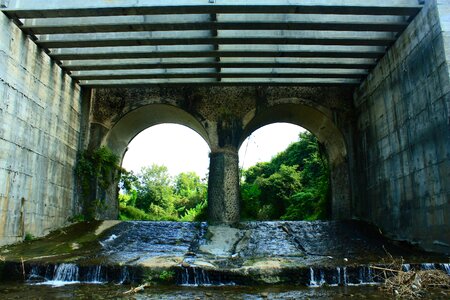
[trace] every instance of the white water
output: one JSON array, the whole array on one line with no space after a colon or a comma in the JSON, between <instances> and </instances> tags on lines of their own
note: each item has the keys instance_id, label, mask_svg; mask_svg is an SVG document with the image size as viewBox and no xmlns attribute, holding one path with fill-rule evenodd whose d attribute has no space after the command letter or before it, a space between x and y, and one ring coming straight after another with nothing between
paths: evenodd
<instances>
[{"instance_id":1,"label":"white water","mask_svg":"<svg viewBox=\"0 0 450 300\"><path fill-rule=\"evenodd\" d=\"M312 287L317 287L320 285L318 285L316 280L315 279L314 272L313 268L310 267L310 281L309 286Z\"/></svg>"},{"instance_id":2,"label":"white water","mask_svg":"<svg viewBox=\"0 0 450 300\"><path fill-rule=\"evenodd\" d=\"M52 278L50 278L40 275L38 268L32 268L28 277L30 281L42 279L45 281L30 283L36 285L47 285L51 286L56 287L67 285L83 283L92 284L102 284L106 282L106 279L102 277L102 266L95 266L91 267L86 275L85 281L80 279L80 269L77 265L69 263L65 263L55 266ZM125 278L120 280L125 281Z\"/></svg>"},{"instance_id":3,"label":"white water","mask_svg":"<svg viewBox=\"0 0 450 300\"><path fill-rule=\"evenodd\" d=\"M209 276L205 270L200 268L194 267L190 267L188 268L183 268L183 270L181 278L181 285L184 286L211 286L212 284L210 279Z\"/></svg>"},{"instance_id":4,"label":"white water","mask_svg":"<svg viewBox=\"0 0 450 300\"><path fill-rule=\"evenodd\" d=\"M435 269L435 265L432 263L423 263L421 266L422 269L425 270L431 270Z\"/></svg>"},{"instance_id":5,"label":"white water","mask_svg":"<svg viewBox=\"0 0 450 300\"><path fill-rule=\"evenodd\" d=\"M444 270L449 276L450 274L450 263L444 263L440 264L440 265L443 271Z\"/></svg>"},{"instance_id":6,"label":"white water","mask_svg":"<svg viewBox=\"0 0 450 300\"><path fill-rule=\"evenodd\" d=\"M48 285L56 287L72 284L76 284L80 283L79 278L79 269L77 265L73 264L66 264L64 263L57 266L54 271L53 278L50 280L42 281L44 282L35 283L35 285Z\"/></svg>"}]
</instances>

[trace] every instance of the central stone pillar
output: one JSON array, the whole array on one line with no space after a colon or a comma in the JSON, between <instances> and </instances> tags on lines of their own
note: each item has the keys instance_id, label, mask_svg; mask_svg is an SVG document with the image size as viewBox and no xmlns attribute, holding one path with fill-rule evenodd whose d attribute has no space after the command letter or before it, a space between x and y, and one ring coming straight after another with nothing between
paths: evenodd
<instances>
[{"instance_id":1,"label":"central stone pillar","mask_svg":"<svg viewBox=\"0 0 450 300\"><path fill-rule=\"evenodd\" d=\"M240 201L239 178L238 153L237 149L231 148L233 149L226 148L228 149L221 149L211 152L210 157L210 163L208 185L208 220L212 223L226 223L230 224L239 222L240 214Z\"/></svg>"}]
</instances>

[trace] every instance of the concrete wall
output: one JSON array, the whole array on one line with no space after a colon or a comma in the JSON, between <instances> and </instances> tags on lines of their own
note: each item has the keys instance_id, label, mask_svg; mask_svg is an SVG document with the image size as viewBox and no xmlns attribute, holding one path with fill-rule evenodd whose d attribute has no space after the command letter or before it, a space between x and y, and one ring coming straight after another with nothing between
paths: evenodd
<instances>
[{"instance_id":1,"label":"concrete wall","mask_svg":"<svg viewBox=\"0 0 450 300\"><path fill-rule=\"evenodd\" d=\"M354 102L358 113L356 141L357 176L361 179L357 193L359 198L355 205L355 215L378 225L384 233L397 239L413 241L426 249L450 253L450 79L449 74L450 52L450 4L448 0L428 0L424 8L384 57L366 80L355 93Z\"/></svg>"},{"instance_id":2,"label":"concrete wall","mask_svg":"<svg viewBox=\"0 0 450 300\"><path fill-rule=\"evenodd\" d=\"M74 175L73 171L79 142L80 130L80 89L56 64L15 26L10 20L0 13L0 245L22 240L26 233L39 236L66 223L68 218L76 211L77 205L75 200Z\"/></svg>"}]
</instances>

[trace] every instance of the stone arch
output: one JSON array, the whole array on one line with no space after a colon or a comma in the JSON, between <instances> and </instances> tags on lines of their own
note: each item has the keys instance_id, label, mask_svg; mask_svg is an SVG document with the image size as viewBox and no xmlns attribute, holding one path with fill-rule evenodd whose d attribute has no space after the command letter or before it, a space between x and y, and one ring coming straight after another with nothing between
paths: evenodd
<instances>
[{"instance_id":1,"label":"stone arch","mask_svg":"<svg viewBox=\"0 0 450 300\"><path fill-rule=\"evenodd\" d=\"M106 146L111 149L113 153L120 157L121 163L131 140L142 131L152 126L165 123L173 123L186 126L199 134L206 142L210 148L210 140L207 132L203 125L192 115L184 110L175 106L167 104L149 104L133 110L123 115L108 131L101 142L101 146ZM103 191L98 189L97 194L98 199L104 199L106 205L104 209L96 216L101 219L115 219L119 210L117 198L118 194L118 181L107 190Z\"/></svg>"},{"instance_id":2,"label":"stone arch","mask_svg":"<svg viewBox=\"0 0 450 300\"><path fill-rule=\"evenodd\" d=\"M102 145L108 146L114 153L123 159L125 153L128 145L134 137L144 130L152 126L165 123L173 123L185 126L195 131L205 140L210 148L210 140L207 132L203 125L192 115L182 109L172 105L164 104L149 104L138 108L127 113L118 120L109 131L102 141Z\"/></svg>"},{"instance_id":3,"label":"stone arch","mask_svg":"<svg viewBox=\"0 0 450 300\"><path fill-rule=\"evenodd\" d=\"M267 107L259 110L254 110L248 114L244 121L244 127L239 146L239 148L245 139L258 129L266 125L279 122L284 122L298 125L306 129L316 136L320 143L324 145L327 152L330 168L330 174L332 194L332 215L333 219L345 219L351 217L350 210L350 190L349 173L346 142L342 133L332 120L332 114L323 108L310 106L303 104L285 103Z\"/></svg>"}]
</instances>

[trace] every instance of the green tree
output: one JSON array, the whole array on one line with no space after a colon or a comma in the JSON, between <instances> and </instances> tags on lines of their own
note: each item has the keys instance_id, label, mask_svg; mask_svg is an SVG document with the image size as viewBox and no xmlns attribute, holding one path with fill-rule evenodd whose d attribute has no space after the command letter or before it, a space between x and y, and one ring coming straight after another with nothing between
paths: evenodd
<instances>
[{"instance_id":1,"label":"green tree","mask_svg":"<svg viewBox=\"0 0 450 300\"><path fill-rule=\"evenodd\" d=\"M155 206L159 207L168 212L173 211L173 196L174 192L170 176L167 167L154 164L149 167L143 167L140 172L136 185L137 197L135 204L136 207L149 213L151 209L154 211L160 211Z\"/></svg>"},{"instance_id":2,"label":"green tree","mask_svg":"<svg viewBox=\"0 0 450 300\"><path fill-rule=\"evenodd\" d=\"M260 202L265 207L264 211L266 215L260 215L260 218L265 219L278 219L285 214L290 198L301 188L300 177L300 173L296 170L298 166L287 166L282 164L277 172L274 173L267 178L259 177L255 182L258 184L261 191Z\"/></svg>"},{"instance_id":3,"label":"green tree","mask_svg":"<svg viewBox=\"0 0 450 300\"><path fill-rule=\"evenodd\" d=\"M200 178L195 172L189 172L187 173L181 173L175 177L175 194L184 205L187 209L195 207L198 204L206 199L207 195L207 186Z\"/></svg>"},{"instance_id":4,"label":"green tree","mask_svg":"<svg viewBox=\"0 0 450 300\"><path fill-rule=\"evenodd\" d=\"M299 134L299 140L291 145L284 151L278 154L269 162L260 163L242 172L244 180L241 185L242 209L244 218L251 219L261 219L310 220L327 218L329 211L329 174L327 160L324 154L323 148L314 136L307 132Z\"/></svg>"},{"instance_id":5,"label":"green tree","mask_svg":"<svg viewBox=\"0 0 450 300\"><path fill-rule=\"evenodd\" d=\"M121 219L128 220L132 219L139 220L171 220L175 221L184 220L204 220L205 218L207 204L206 200L207 186L198 175L192 172L186 173L182 173L173 178L169 175L167 167L153 164L152 166L142 168L140 172L136 174L129 172L124 172L119 185L121 192L119 196L120 212Z\"/></svg>"}]
</instances>

